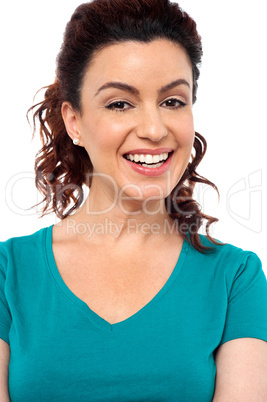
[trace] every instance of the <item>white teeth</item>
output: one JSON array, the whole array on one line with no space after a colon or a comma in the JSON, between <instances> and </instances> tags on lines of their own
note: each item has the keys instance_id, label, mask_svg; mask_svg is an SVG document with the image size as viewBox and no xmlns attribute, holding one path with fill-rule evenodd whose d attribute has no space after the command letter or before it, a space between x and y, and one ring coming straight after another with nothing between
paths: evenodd
<instances>
[{"instance_id":1,"label":"white teeth","mask_svg":"<svg viewBox=\"0 0 267 402\"><path fill-rule=\"evenodd\" d=\"M152 164L153 162L153 156L148 154L149 155L145 155L145 163L148 164Z\"/></svg>"},{"instance_id":2,"label":"white teeth","mask_svg":"<svg viewBox=\"0 0 267 402\"><path fill-rule=\"evenodd\" d=\"M143 163L145 162L145 156L141 154L140 157L140 162Z\"/></svg>"},{"instance_id":3,"label":"white teeth","mask_svg":"<svg viewBox=\"0 0 267 402\"><path fill-rule=\"evenodd\" d=\"M127 154L126 157L130 161L138 163L139 162L143 164L149 165L153 164L157 164L162 161L164 161L168 159L168 153L164 153L156 155L148 154Z\"/></svg>"},{"instance_id":4,"label":"white teeth","mask_svg":"<svg viewBox=\"0 0 267 402\"><path fill-rule=\"evenodd\" d=\"M161 163L146 165L148 164L142 164L143 167L149 168L154 169L152 168L157 168L163 165L163 162L159 162Z\"/></svg>"},{"instance_id":5,"label":"white teeth","mask_svg":"<svg viewBox=\"0 0 267 402\"><path fill-rule=\"evenodd\" d=\"M158 163L160 160L160 155L154 155L153 158L153 163Z\"/></svg>"}]
</instances>

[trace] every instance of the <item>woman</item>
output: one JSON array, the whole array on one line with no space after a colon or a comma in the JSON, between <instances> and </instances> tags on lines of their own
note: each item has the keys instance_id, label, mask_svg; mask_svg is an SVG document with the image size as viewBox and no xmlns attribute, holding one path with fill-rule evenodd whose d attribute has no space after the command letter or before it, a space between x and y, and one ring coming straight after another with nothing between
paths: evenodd
<instances>
[{"instance_id":1,"label":"woman","mask_svg":"<svg viewBox=\"0 0 267 402\"><path fill-rule=\"evenodd\" d=\"M266 371L267 367L267 292L266 279L256 254L214 240L209 236L208 228L216 219L203 214L193 198L194 183L201 182L217 187L196 173L196 169L206 150L206 141L194 130L192 106L196 99L197 83L202 52L201 42L194 21L176 5L164 0L96 0L78 7L67 26L63 44L57 60L56 82L47 88L44 101L38 105L34 117L40 121L40 130L43 146L36 159L36 185L44 196L44 213L54 211L62 220L59 224L43 229L32 235L13 239L1 244L0 253L0 353L0 388L3 401L69 400L86 401L264 401L267 397ZM204 218L207 222L207 236L197 235ZM86 185L91 189L85 201L83 190Z\"/></svg>"}]
</instances>

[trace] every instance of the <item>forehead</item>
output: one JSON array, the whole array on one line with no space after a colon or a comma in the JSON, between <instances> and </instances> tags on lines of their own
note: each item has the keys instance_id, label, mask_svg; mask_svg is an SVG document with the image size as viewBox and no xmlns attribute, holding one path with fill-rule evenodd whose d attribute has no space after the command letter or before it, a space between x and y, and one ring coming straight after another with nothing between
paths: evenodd
<instances>
[{"instance_id":1,"label":"forehead","mask_svg":"<svg viewBox=\"0 0 267 402\"><path fill-rule=\"evenodd\" d=\"M90 64L85 74L84 84L89 84L95 88L98 87L108 80L116 80L129 82L139 84L146 83L158 85L157 83L161 85L173 81L174 79L183 78L189 81L192 88L192 68L190 60L185 50L177 44L165 39L158 39L148 43L133 41L121 42L107 46L96 53L92 59Z\"/></svg>"}]
</instances>

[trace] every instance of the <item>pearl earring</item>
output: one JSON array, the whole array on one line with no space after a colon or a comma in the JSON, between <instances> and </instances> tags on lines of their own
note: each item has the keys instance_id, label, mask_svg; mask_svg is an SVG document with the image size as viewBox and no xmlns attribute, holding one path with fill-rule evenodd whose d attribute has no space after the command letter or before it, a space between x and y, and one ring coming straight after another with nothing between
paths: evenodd
<instances>
[{"instance_id":1,"label":"pearl earring","mask_svg":"<svg viewBox=\"0 0 267 402\"><path fill-rule=\"evenodd\" d=\"M74 146L75 145L79 145L80 141L78 138L74 138L73 141Z\"/></svg>"}]
</instances>

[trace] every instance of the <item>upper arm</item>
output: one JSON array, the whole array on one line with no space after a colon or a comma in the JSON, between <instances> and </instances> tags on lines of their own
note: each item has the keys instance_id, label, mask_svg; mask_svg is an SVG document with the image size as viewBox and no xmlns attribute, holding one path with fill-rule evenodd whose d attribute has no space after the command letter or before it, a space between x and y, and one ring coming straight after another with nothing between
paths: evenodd
<instances>
[{"instance_id":1,"label":"upper arm","mask_svg":"<svg viewBox=\"0 0 267 402\"><path fill-rule=\"evenodd\" d=\"M8 370L9 362L10 350L9 346L6 342L1 339L0 340L0 390L1 402L8 402L10 401L9 397L8 386Z\"/></svg>"},{"instance_id":2,"label":"upper arm","mask_svg":"<svg viewBox=\"0 0 267 402\"><path fill-rule=\"evenodd\" d=\"M216 402L267 402L267 342L258 339L248 338L242 338L229 341L220 346L215 357L217 369L216 377L215 392L213 401Z\"/></svg>"}]
</instances>

